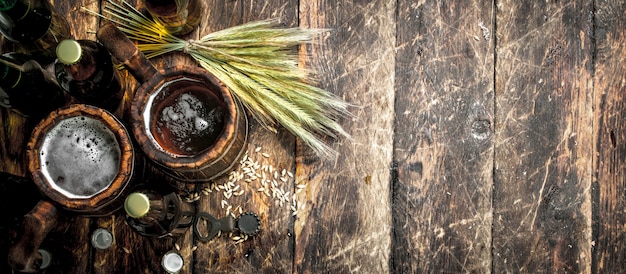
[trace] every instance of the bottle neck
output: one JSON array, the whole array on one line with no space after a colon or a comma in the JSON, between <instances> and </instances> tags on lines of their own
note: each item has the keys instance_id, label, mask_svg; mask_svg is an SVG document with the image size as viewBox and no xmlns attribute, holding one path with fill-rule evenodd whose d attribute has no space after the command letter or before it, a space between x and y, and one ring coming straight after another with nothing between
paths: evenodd
<instances>
[{"instance_id":1,"label":"bottle neck","mask_svg":"<svg viewBox=\"0 0 626 274\"><path fill-rule=\"evenodd\" d=\"M32 44L30 44L43 38L51 30L52 20L55 16L53 8L48 0L15 0L11 3L6 0L0 0L0 32L9 40L14 42L25 43L24 45L20 44L20 47L37 49L47 48L52 41L48 39ZM4 10L2 10L1 6L4 6Z\"/></svg>"},{"instance_id":2,"label":"bottle neck","mask_svg":"<svg viewBox=\"0 0 626 274\"><path fill-rule=\"evenodd\" d=\"M13 21L17 21L23 19L28 13L31 8L31 1L9 0L0 0L0 17L8 17Z\"/></svg>"},{"instance_id":3,"label":"bottle neck","mask_svg":"<svg viewBox=\"0 0 626 274\"><path fill-rule=\"evenodd\" d=\"M22 71L14 64L4 59L0 59L0 87L7 89L13 89L18 85L21 80L22 76Z\"/></svg>"},{"instance_id":4,"label":"bottle neck","mask_svg":"<svg viewBox=\"0 0 626 274\"><path fill-rule=\"evenodd\" d=\"M181 9L186 6L187 1L175 0L144 0L147 9L151 12L160 16L173 16L180 12L180 8Z\"/></svg>"}]
</instances>

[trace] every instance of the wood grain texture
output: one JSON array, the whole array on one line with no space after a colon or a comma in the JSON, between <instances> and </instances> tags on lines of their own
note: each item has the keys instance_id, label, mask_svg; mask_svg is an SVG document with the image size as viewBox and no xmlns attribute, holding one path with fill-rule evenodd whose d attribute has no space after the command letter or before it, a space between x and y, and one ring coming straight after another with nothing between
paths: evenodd
<instances>
[{"instance_id":1,"label":"wood grain texture","mask_svg":"<svg viewBox=\"0 0 626 274\"><path fill-rule=\"evenodd\" d=\"M185 273L190 273L193 266L193 255L191 250L193 246L192 231L190 230L183 234L159 238L145 237L137 233L126 224L124 210L120 209L119 211L108 217L97 218L89 231L89 236L96 228L105 228L111 231L115 240L113 246L106 250L91 249L94 255L93 273L151 273L163 271L161 264L161 257L170 250L179 251L185 263L181 271ZM142 185L149 187L186 186L184 183L179 184L161 172L156 164L148 160L139 146L135 143L135 149L137 160L135 167L135 173L132 186L138 188ZM124 69L121 73L126 89L123 103L116 112L126 125L127 130L130 130L130 103L137 89L142 83L136 80L128 70ZM158 69L163 69L178 65L195 65L188 57L177 53L161 56L149 60ZM127 1L139 10L143 12L143 2L139 0ZM197 30L184 37L192 39L197 38ZM185 196L189 191L181 187L179 194ZM99 25L106 24L107 20L100 20ZM100 12L103 8L101 2ZM116 0L120 4L122 0Z\"/></svg>"},{"instance_id":2,"label":"wood grain texture","mask_svg":"<svg viewBox=\"0 0 626 274\"><path fill-rule=\"evenodd\" d=\"M300 184L306 184L307 213L296 219L296 270L300 273L337 273L360 272L383 273L389 272L389 265L391 240L390 173L393 133L393 103L394 45L395 41L394 20L395 2L375 1L300 1L300 26L310 28L329 28L331 32L316 40L314 45L309 48L311 58L306 62L307 66L320 71L320 86L336 94L355 106L351 110L354 117L344 118L339 121L352 136L352 140L342 140L330 144L341 153L334 159L320 159L311 154L307 147L299 146L297 162L297 179Z\"/></svg>"},{"instance_id":3,"label":"wood grain texture","mask_svg":"<svg viewBox=\"0 0 626 274\"><path fill-rule=\"evenodd\" d=\"M228 174L211 184L203 184L202 188L215 188L207 195L203 195L199 202L201 208L218 218L224 217L230 212L236 217L243 212L250 211L258 214L261 220L261 230L259 234L241 243L231 239L228 235L223 235L206 243L197 243L199 249L194 253L204 255L195 257L194 273L291 273L293 265L293 239L292 234L293 220L290 209L291 199L281 204L277 203L277 199L257 190L262 187L260 178L246 183L247 176L238 180L231 180ZM199 30L205 34L252 21L276 18L284 27L293 27L297 25L297 7L296 2L285 0L273 1L206 1L208 20L203 21ZM270 131L263 127L248 113L249 128L247 158L252 162L258 162L259 168L255 169L257 174L263 174L269 179L275 175L267 169L263 171L262 166L271 167L274 171L295 173L295 162L294 158L295 138L287 132L281 129L276 133ZM277 188L294 194L293 177L284 176L285 182L276 177ZM228 190L220 189L216 186L223 186L233 181L233 187L240 186L234 193L242 195L227 196ZM245 173L244 165L237 164L234 171L240 174Z\"/></svg>"},{"instance_id":4,"label":"wood grain texture","mask_svg":"<svg viewBox=\"0 0 626 274\"><path fill-rule=\"evenodd\" d=\"M123 210L104 218L89 218L62 210L58 224L41 245L53 254L52 266L42 273L163 273L160 261L163 254L178 247L185 261L182 273L623 273L626 262L625 213L626 170L624 89L626 84L626 1L452 1L424 0L414 1L230 0L202 0L205 15L199 28L184 38L196 39L205 34L258 19L278 18L283 25L330 29L308 46L299 48L301 66L317 71L318 85L351 102L353 115L339 121L354 138L347 140L326 140L340 153L337 158L321 159L283 128L271 133L250 117L248 157L273 170L257 170L273 178L277 170L277 188L296 196L296 216L292 216L292 198L281 202L268 190L258 191L262 183L237 181L242 194L228 198L219 187L229 180L225 176L212 184L186 185L168 178L149 162L140 162L136 167L138 182L182 185L181 194L200 193L196 206L217 217L249 210L261 215L261 233L239 244L225 235L202 244L190 231L176 237L157 239L141 237L125 223ZM0 107L0 171L27 176L24 147L36 122ZM81 6L100 11L104 1L81 0L67 1L53 0L56 9L71 23L74 37L95 40L95 31L103 21L78 10ZM16 203L2 203L2 208L17 208L0 221L0 231L6 231L35 204L34 196ZM92 231L101 227L111 230L115 239L111 249L95 250L88 241ZM129 103L138 84L125 69L122 80L126 87L125 103L114 113L127 124ZM158 68L197 64L184 53L174 53L151 60ZM0 262L0 273L11 273L5 259ZM14 189L1 195L10 197L26 195ZM0 255L6 254L7 246L0 243ZM141 6L141 0L131 0L132 5ZM3 181L0 189L10 189Z\"/></svg>"},{"instance_id":5,"label":"wood grain texture","mask_svg":"<svg viewBox=\"0 0 626 274\"><path fill-rule=\"evenodd\" d=\"M9 247L16 243L17 238L21 230L20 226L23 221L24 216L43 198L38 189L29 177L17 176L4 172L0 172L0 212L4 212L2 220L0 224L0 273L11 273L12 269L7 260ZM16 202L15 197L20 197Z\"/></svg>"},{"instance_id":6,"label":"wood grain texture","mask_svg":"<svg viewBox=\"0 0 626 274\"><path fill-rule=\"evenodd\" d=\"M491 267L491 206L493 151L494 93L494 40L492 35L494 18L493 2L487 1L451 3L446 1L399 1L398 23L396 67L396 118L394 152L393 205L393 224L392 269L397 273L437 272L442 269L456 273L488 273Z\"/></svg>"},{"instance_id":7,"label":"wood grain texture","mask_svg":"<svg viewBox=\"0 0 626 274\"><path fill-rule=\"evenodd\" d=\"M49 251L52 255L51 266L44 271L48 273L85 273L90 270L93 258L90 253L90 246L85 244L89 242L89 228L93 220L76 213L64 210L59 205L59 219L55 228L48 234L41 247ZM66 1L50 1L58 13L67 20L70 25L72 35L74 39L95 39L95 35L91 32L97 27L95 18L83 12L78 12L79 5L72 5ZM97 8L97 4L85 4L89 8ZM47 64L49 71L53 71L50 64Z\"/></svg>"},{"instance_id":8,"label":"wood grain texture","mask_svg":"<svg viewBox=\"0 0 626 274\"><path fill-rule=\"evenodd\" d=\"M496 126L494 186L493 269L494 273L537 272L589 272L591 254L590 235L590 185L592 161L592 133L591 34L592 23L589 16L592 11L591 1L575 1L564 3L501 1L497 3L496 88Z\"/></svg>"},{"instance_id":9,"label":"wood grain texture","mask_svg":"<svg viewBox=\"0 0 626 274\"><path fill-rule=\"evenodd\" d=\"M597 153L594 163L596 173L592 186L592 193L594 200L593 214L594 218L593 229L593 252L592 273L603 273L612 272L619 268L621 272L626 264L626 238L624 233L626 226L626 214L624 210L626 203L624 196L626 192L626 153L624 145L626 138L626 132L624 104L626 98L624 94L626 82L626 24L622 18L626 18L626 2L619 3L608 1L598 1L595 5L595 14L594 19L596 44L595 57L594 94L594 142Z\"/></svg>"}]
</instances>

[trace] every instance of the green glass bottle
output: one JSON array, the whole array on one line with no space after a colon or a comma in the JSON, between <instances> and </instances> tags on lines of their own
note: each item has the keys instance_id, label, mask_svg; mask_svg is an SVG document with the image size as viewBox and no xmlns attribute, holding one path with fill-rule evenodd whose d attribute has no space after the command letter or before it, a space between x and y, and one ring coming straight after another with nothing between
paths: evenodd
<instances>
[{"instance_id":1,"label":"green glass bottle","mask_svg":"<svg viewBox=\"0 0 626 274\"><path fill-rule=\"evenodd\" d=\"M13 42L13 51L16 51L29 54L42 63L54 60L54 51L56 46L61 40L69 38L71 34L68 22L56 12L48 0L0 0L0 33L7 39Z\"/></svg>"},{"instance_id":2,"label":"green glass bottle","mask_svg":"<svg viewBox=\"0 0 626 274\"><path fill-rule=\"evenodd\" d=\"M197 28L201 20L202 12L201 0L144 0L144 2L146 9L153 18L161 23L165 26L169 33L180 36L188 34Z\"/></svg>"},{"instance_id":3,"label":"green glass bottle","mask_svg":"<svg viewBox=\"0 0 626 274\"><path fill-rule=\"evenodd\" d=\"M93 105L114 112L122 101L124 94L124 89L121 84L118 70L114 65L110 54L103 45L96 41L88 40L79 40L67 39L60 42L56 49L55 74L57 81L65 91L82 103Z\"/></svg>"},{"instance_id":4,"label":"green glass bottle","mask_svg":"<svg viewBox=\"0 0 626 274\"><path fill-rule=\"evenodd\" d=\"M34 60L30 60L28 56L18 53L8 53L0 56L0 105L6 108L9 108L26 116L32 117L36 119L41 119L56 109L60 108L66 104L66 97L61 88L56 81L53 75L41 67L39 63Z\"/></svg>"},{"instance_id":5,"label":"green glass bottle","mask_svg":"<svg viewBox=\"0 0 626 274\"><path fill-rule=\"evenodd\" d=\"M123 206L126 212L126 222L132 228L141 235L152 237L164 237L170 235L174 236L183 233L192 225L195 217L195 208L193 204L183 201L177 193L173 192L164 194L152 189L140 189L128 195Z\"/></svg>"}]
</instances>

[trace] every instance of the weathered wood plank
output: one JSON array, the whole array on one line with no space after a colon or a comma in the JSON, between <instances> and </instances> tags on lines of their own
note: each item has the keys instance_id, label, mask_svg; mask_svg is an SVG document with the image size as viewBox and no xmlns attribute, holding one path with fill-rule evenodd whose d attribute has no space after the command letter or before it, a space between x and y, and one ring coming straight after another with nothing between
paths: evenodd
<instances>
[{"instance_id":1,"label":"weathered wood plank","mask_svg":"<svg viewBox=\"0 0 626 274\"><path fill-rule=\"evenodd\" d=\"M23 218L42 197L40 191L30 179L20 176L16 176L10 173L0 172L0 212L3 212L3 216L0 220L0 273L11 273L12 269L7 260L9 248L15 243L15 239L19 234ZM21 197L16 200L15 197Z\"/></svg>"},{"instance_id":2,"label":"weathered wood plank","mask_svg":"<svg viewBox=\"0 0 626 274\"><path fill-rule=\"evenodd\" d=\"M295 257L296 272L305 273L346 273L350 272L381 273L389 272L391 236L390 173L393 133L395 14L396 2L382 1L312 1L300 1L300 26L331 29L329 33L317 39L315 44L308 48L311 55L305 62L306 66L319 71L320 86L334 93L356 106L350 110L355 116L343 118L339 121L352 136L352 140L341 140L331 145L340 153L335 159L320 159L300 143L297 160L297 183L305 185L306 213L297 216L295 226L296 236Z\"/></svg>"},{"instance_id":3,"label":"weathered wood plank","mask_svg":"<svg viewBox=\"0 0 626 274\"><path fill-rule=\"evenodd\" d=\"M626 99L624 92L626 81L626 25L624 21L626 17L626 1L597 1L595 5L595 20L594 20L596 44L594 87L594 122L594 142L597 155L594 166L597 173L591 189L594 200L594 224L593 239L595 243L593 247L592 273L598 273L621 272L626 264L626 238L624 234L624 228L626 224L625 200L626 186L625 172L626 168L626 154L624 143L626 139L624 103Z\"/></svg>"},{"instance_id":4,"label":"weathered wood plank","mask_svg":"<svg viewBox=\"0 0 626 274\"><path fill-rule=\"evenodd\" d=\"M232 180L229 173L211 184L203 184L199 190L213 187L212 192L202 196L198 203L200 208L218 218L224 217L231 212L236 218L243 212L250 211L259 215L262 223L260 234L239 243L235 240L237 236L222 235L206 243L197 242L198 248L195 254L204 254L195 258L193 271L199 273L291 273L293 264L293 238L291 233L293 225L290 208L291 196L280 204L279 199L271 196L271 181L275 180L277 184L276 188L294 194L293 178L281 175L283 170L292 174L295 172L295 138L283 129L278 129L278 133L271 132L264 128L248 113L249 130L248 143L248 163L258 162L259 167L253 168L254 172L269 179L266 193L257 189L263 187L260 177L247 182L245 180L250 178L244 168L247 164L238 164L234 171L244 177ZM252 21L273 18L278 18L284 26L292 27L297 25L297 3L293 1L281 0L277 1L205 1L208 7L207 18L201 25L201 32L205 34ZM274 172L279 172L276 179ZM228 186L230 180L233 184ZM284 182L279 178L284 178Z\"/></svg>"},{"instance_id":5,"label":"weathered wood plank","mask_svg":"<svg viewBox=\"0 0 626 274\"><path fill-rule=\"evenodd\" d=\"M137 233L128 226L125 220L125 213L123 209L110 216L96 219L96 223L91 228L90 233L97 228L106 228L111 231L115 239L113 246L106 250L98 250L91 248L94 253L93 273L151 273L163 271L161 264L161 259L164 254L172 250L178 251L182 256L185 263L181 271L190 274L193 266L193 255L191 250L193 246L192 229L183 234L160 238L145 237ZM174 181L162 173L157 166L146 158L137 144L135 148L136 157L143 158L137 162L134 172L139 173L134 177L133 186L138 187L138 183L150 188L162 186L169 184L175 185ZM122 70L121 75L126 88L126 92L123 105L115 112L123 121L130 131L130 103L137 89L142 83L138 82L127 70ZM189 58L181 53L171 53L166 55L153 58L149 61L158 69L165 69L175 65L195 65ZM143 10L143 2L138 0L131 1L125 0L139 10ZM198 37L198 30L186 35L186 38L194 39ZM185 196L188 192L180 190L179 194ZM100 24L107 23L103 19ZM100 8L105 4L101 2Z\"/></svg>"},{"instance_id":6,"label":"weathered wood plank","mask_svg":"<svg viewBox=\"0 0 626 274\"><path fill-rule=\"evenodd\" d=\"M0 108L0 119L2 126L0 129L0 157L2 160L0 163L0 171L2 171L24 176L27 172L25 161L26 157L25 150L31 132L37 122L29 118L23 116L9 109L4 108Z\"/></svg>"},{"instance_id":7,"label":"weathered wood plank","mask_svg":"<svg viewBox=\"0 0 626 274\"><path fill-rule=\"evenodd\" d=\"M398 23L396 67L396 118L394 150L393 207L393 225L392 267L396 273L439 272L489 273L491 266L491 233L492 215L491 206L493 157L494 105L494 40L492 35L494 20L494 10L492 1L467 1L462 4L443 1L423 1L418 3L399 1Z\"/></svg>"},{"instance_id":8,"label":"weathered wood plank","mask_svg":"<svg viewBox=\"0 0 626 274\"><path fill-rule=\"evenodd\" d=\"M48 250L52 255L51 266L45 271L51 273L87 273L91 267L91 262L94 260L89 251L90 246L84 243L88 243L89 230L92 220L81 215L70 211L66 211L59 207L59 219L55 228L47 235L46 239L42 244L42 248ZM83 12L78 12L78 10L83 4L87 7L97 9L97 3L86 3L74 1L56 1L50 1L54 6L55 10L67 21L74 39L95 39L93 31L97 26L97 20L91 16Z\"/></svg>"},{"instance_id":9,"label":"weathered wood plank","mask_svg":"<svg viewBox=\"0 0 626 274\"><path fill-rule=\"evenodd\" d=\"M585 272L590 272L591 228L590 186L592 162L592 94L591 67L592 58L591 33L592 23L589 16L592 12L592 1L540 2L499 1L497 5L496 60L496 121L494 189L493 273Z\"/></svg>"}]
</instances>

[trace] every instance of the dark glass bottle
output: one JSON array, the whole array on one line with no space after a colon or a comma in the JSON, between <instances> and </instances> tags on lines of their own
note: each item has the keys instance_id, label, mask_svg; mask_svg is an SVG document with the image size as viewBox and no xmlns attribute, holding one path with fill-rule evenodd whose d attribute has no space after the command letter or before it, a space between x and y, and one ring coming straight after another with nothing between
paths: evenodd
<instances>
[{"instance_id":1,"label":"dark glass bottle","mask_svg":"<svg viewBox=\"0 0 626 274\"><path fill-rule=\"evenodd\" d=\"M62 107L66 102L66 98L61 88L55 80L53 75L41 67L39 63L22 54L16 53L8 53L0 56L0 103L3 107L10 108L26 116L40 119L56 109Z\"/></svg>"},{"instance_id":2,"label":"dark glass bottle","mask_svg":"<svg viewBox=\"0 0 626 274\"><path fill-rule=\"evenodd\" d=\"M3 222L0 222L0 231L6 232L9 229L17 228L17 226L22 218L37 202L43 198L39 190L30 178L6 172L0 172L0 210L6 214L3 218ZM0 244L6 239L0 237ZM15 201L14 197L21 197ZM0 245L1 246L8 246L6 245Z\"/></svg>"},{"instance_id":3,"label":"dark glass bottle","mask_svg":"<svg viewBox=\"0 0 626 274\"><path fill-rule=\"evenodd\" d=\"M33 268L40 269L45 266L42 255L48 255L43 252L37 252L36 247L28 249L28 254L21 253L19 258L9 257L9 247L13 247L24 232L23 228L21 225L27 213L32 209L33 205L37 204L43 197L36 185L29 177L22 176L6 172L0 172L0 211L4 213L0 222L0 257L5 259L8 258L8 264L4 263L0 265L0 273L12 273L15 259L22 261L24 257L34 257Z\"/></svg>"},{"instance_id":4,"label":"dark glass bottle","mask_svg":"<svg viewBox=\"0 0 626 274\"><path fill-rule=\"evenodd\" d=\"M56 12L48 0L0 0L0 32L6 38L14 43L14 51L25 53L34 56L39 62L46 62L54 60L54 51L58 42L64 39L69 38L71 34L68 22Z\"/></svg>"},{"instance_id":5,"label":"dark glass bottle","mask_svg":"<svg viewBox=\"0 0 626 274\"><path fill-rule=\"evenodd\" d=\"M126 212L126 221L130 227L143 236L156 237L161 237L181 234L191 226L195 217L195 208L193 204L183 201L177 193L173 192L162 194L155 190L147 189L143 189L134 192L128 195L125 201L124 208Z\"/></svg>"},{"instance_id":6,"label":"dark glass bottle","mask_svg":"<svg viewBox=\"0 0 626 274\"><path fill-rule=\"evenodd\" d=\"M185 35L197 28L201 20L202 10L201 1L197 0L144 0L145 7L155 20L161 22L172 35Z\"/></svg>"},{"instance_id":7,"label":"dark glass bottle","mask_svg":"<svg viewBox=\"0 0 626 274\"><path fill-rule=\"evenodd\" d=\"M56 79L63 89L76 99L82 103L88 104L103 108L113 112L116 110L124 96L124 89L121 84L118 69L114 66L110 53L98 42L90 40L76 40L68 39L62 41L58 44L56 52L55 71Z\"/></svg>"}]
</instances>

